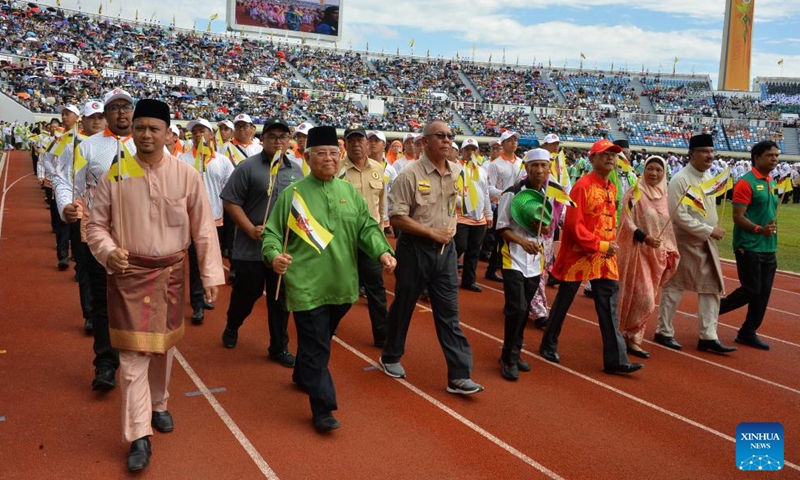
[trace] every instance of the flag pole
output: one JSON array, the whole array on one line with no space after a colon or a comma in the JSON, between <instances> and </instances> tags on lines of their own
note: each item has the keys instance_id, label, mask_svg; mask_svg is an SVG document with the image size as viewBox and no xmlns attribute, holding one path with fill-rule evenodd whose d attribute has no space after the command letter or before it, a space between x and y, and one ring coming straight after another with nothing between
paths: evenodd
<instances>
[{"instance_id":1,"label":"flag pole","mask_svg":"<svg viewBox=\"0 0 800 480\"><path fill-rule=\"evenodd\" d=\"M718 222L718 226L722 224L724 220L725 209L727 201L726 194L727 196L727 191L722 193L722 197L723 195L722 202L722 209L720 217Z\"/></svg>"},{"instance_id":2,"label":"flag pole","mask_svg":"<svg viewBox=\"0 0 800 480\"><path fill-rule=\"evenodd\" d=\"M673 209L668 220L662 228L656 238L661 239L662 236L667 227L671 224L674 217L677 212L678 208L681 204L683 198L685 197L691 186L692 185L687 185L687 186L682 195L678 199L676 205Z\"/></svg>"},{"instance_id":3,"label":"flag pole","mask_svg":"<svg viewBox=\"0 0 800 480\"><path fill-rule=\"evenodd\" d=\"M123 241L124 237L123 206L122 183L122 143L118 138L117 163L118 174L117 179L118 203L119 235L120 233L119 244L120 248L124 249L124 243Z\"/></svg>"},{"instance_id":4,"label":"flag pole","mask_svg":"<svg viewBox=\"0 0 800 480\"><path fill-rule=\"evenodd\" d=\"M267 206L262 224L262 225L266 225L267 219L269 214L272 197L272 193L274 186L273 172L272 169L277 157L279 159L282 155L282 150L278 150L273 158L273 161L269 164L270 171L269 175L268 198Z\"/></svg>"},{"instance_id":5,"label":"flag pole","mask_svg":"<svg viewBox=\"0 0 800 480\"><path fill-rule=\"evenodd\" d=\"M286 254L288 242L289 233L290 229L288 222L286 227L284 240L282 254ZM278 280L275 295L275 300L277 301L279 297L279 294L281 286L283 274L280 274Z\"/></svg>"}]
</instances>

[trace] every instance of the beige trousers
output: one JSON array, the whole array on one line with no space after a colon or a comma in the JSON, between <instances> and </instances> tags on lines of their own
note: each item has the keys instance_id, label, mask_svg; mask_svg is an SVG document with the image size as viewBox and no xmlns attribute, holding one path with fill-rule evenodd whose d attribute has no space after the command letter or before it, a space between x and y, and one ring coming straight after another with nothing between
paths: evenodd
<instances>
[{"instance_id":1,"label":"beige trousers","mask_svg":"<svg viewBox=\"0 0 800 480\"><path fill-rule=\"evenodd\" d=\"M153 411L167 411L168 390L174 353L174 346L162 355L143 353L124 350L120 350L120 383L122 403L122 420L123 438L125 442L132 442L140 438L152 435L151 419Z\"/></svg>"},{"instance_id":2,"label":"beige trousers","mask_svg":"<svg viewBox=\"0 0 800 480\"><path fill-rule=\"evenodd\" d=\"M698 293L698 306L699 338L703 340L714 340L718 339L717 332L717 321L719 312L720 298L719 294L708 294ZM674 337L674 332L673 321L682 297L684 291L666 285L662 287L659 306L658 325L656 329L656 333L670 337Z\"/></svg>"}]
</instances>

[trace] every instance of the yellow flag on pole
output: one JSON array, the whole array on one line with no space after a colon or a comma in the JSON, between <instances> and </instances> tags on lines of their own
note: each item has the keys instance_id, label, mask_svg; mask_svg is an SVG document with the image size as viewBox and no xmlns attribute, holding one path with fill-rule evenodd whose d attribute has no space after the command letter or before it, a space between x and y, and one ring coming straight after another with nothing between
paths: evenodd
<instances>
[{"instance_id":1,"label":"yellow flag on pole","mask_svg":"<svg viewBox=\"0 0 800 480\"><path fill-rule=\"evenodd\" d=\"M704 197L703 192L699 189L693 185L688 188L685 194L681 199L681 203L690 207L698 212L705 217L709 214L706 210L703 197Z\"/></svg>"},{"instance_id":2,"label":"yellow flag on pole","mask_svg":"<svg viewBox=\"0 0 800 480\"><path fill-rule=\"evenodd\" d=\"M120 158L115 158L108 172L108 177L112 182L116 183L121 180L145 176L145 172L137 162L134 156L130 151L125 143L122 143Z\"/></svg>"}]
</instances>

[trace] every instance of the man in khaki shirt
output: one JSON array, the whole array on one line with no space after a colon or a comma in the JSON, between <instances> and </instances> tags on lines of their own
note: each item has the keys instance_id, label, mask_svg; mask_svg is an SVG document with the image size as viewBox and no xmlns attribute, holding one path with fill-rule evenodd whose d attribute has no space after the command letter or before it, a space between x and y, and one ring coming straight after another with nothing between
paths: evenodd
<instances>
[{"instance_id":1,"label":"man in khaki shirt","mask_svg":"<svg viewBox=\"0 0 800 480\"><path fill-rule=\"evenodd\" d=\"M386 190L384 180L384 168L375 160L368 157L369 146L365 130L360 128L345 130L344 135L347 156L342 163L339 178L348 182L364 197L369 208L370 215L378 224L383 225L386 197ZM364 288L366 295L372 328L374 346L382 348L386 343L387 316L386 293L383 281L383 267L381 263L372 259L359 249L358 263L359 279Z\"/></svg>"},{"instance_id":2,"label":"man in khaki shirt","mask_svg":"<svg viewBox=\"0 0 800 480\"><path fill-rule=\"evenodd\" d=\"M387 376L405 378L405 371L399 361L404 353L407 334L416 303L423 289L427 287L430 293L436 332L447 363L448 377L447 392L465 395L480 392L484 388L471 380L472 360L471 348L459 325L457 260L453 237L456 229L455 208L457 197L456 181L460 173L460 165L447 161L454 136L446 122L434 121L425 125L422 143L425 155L403 169L395 180L389 195L389 214L392 226L402 232L397 242L396 295L388 316L387 342L379 362Z\"/></svg>"}]
</instances>

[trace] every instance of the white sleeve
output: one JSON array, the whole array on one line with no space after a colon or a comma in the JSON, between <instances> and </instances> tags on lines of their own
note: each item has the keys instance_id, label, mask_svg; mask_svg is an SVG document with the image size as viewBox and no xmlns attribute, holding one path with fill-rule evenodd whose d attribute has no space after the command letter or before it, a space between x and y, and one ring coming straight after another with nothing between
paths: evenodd
<instances>
[{"instance_id":1,"label":"white sleeve","mask_svg":"<svg viewBox=\"0 0 800 480\"><path fill-rule=\"evenodd\" d=\"M73 202L73 183L72 179L73 163L73 149L67 148L62 155L54 159L55 171L51 178L58 214L62 221L66 221L63 214L63 210L65 206Z\"/></svg>"},{"instance_id":2,"label":"white sleeve","mask_svg":"<svg viewBox=\"0 0 800 480\"><path fill-rule=\"evenodd\" d=\"M507 192L502 195L499 202L497 213L497 221L496 230L499 231L503 229L511 228L512 222L510 211L510 206L514 196L513 192Z\"/></svg>"}]
</instances>

